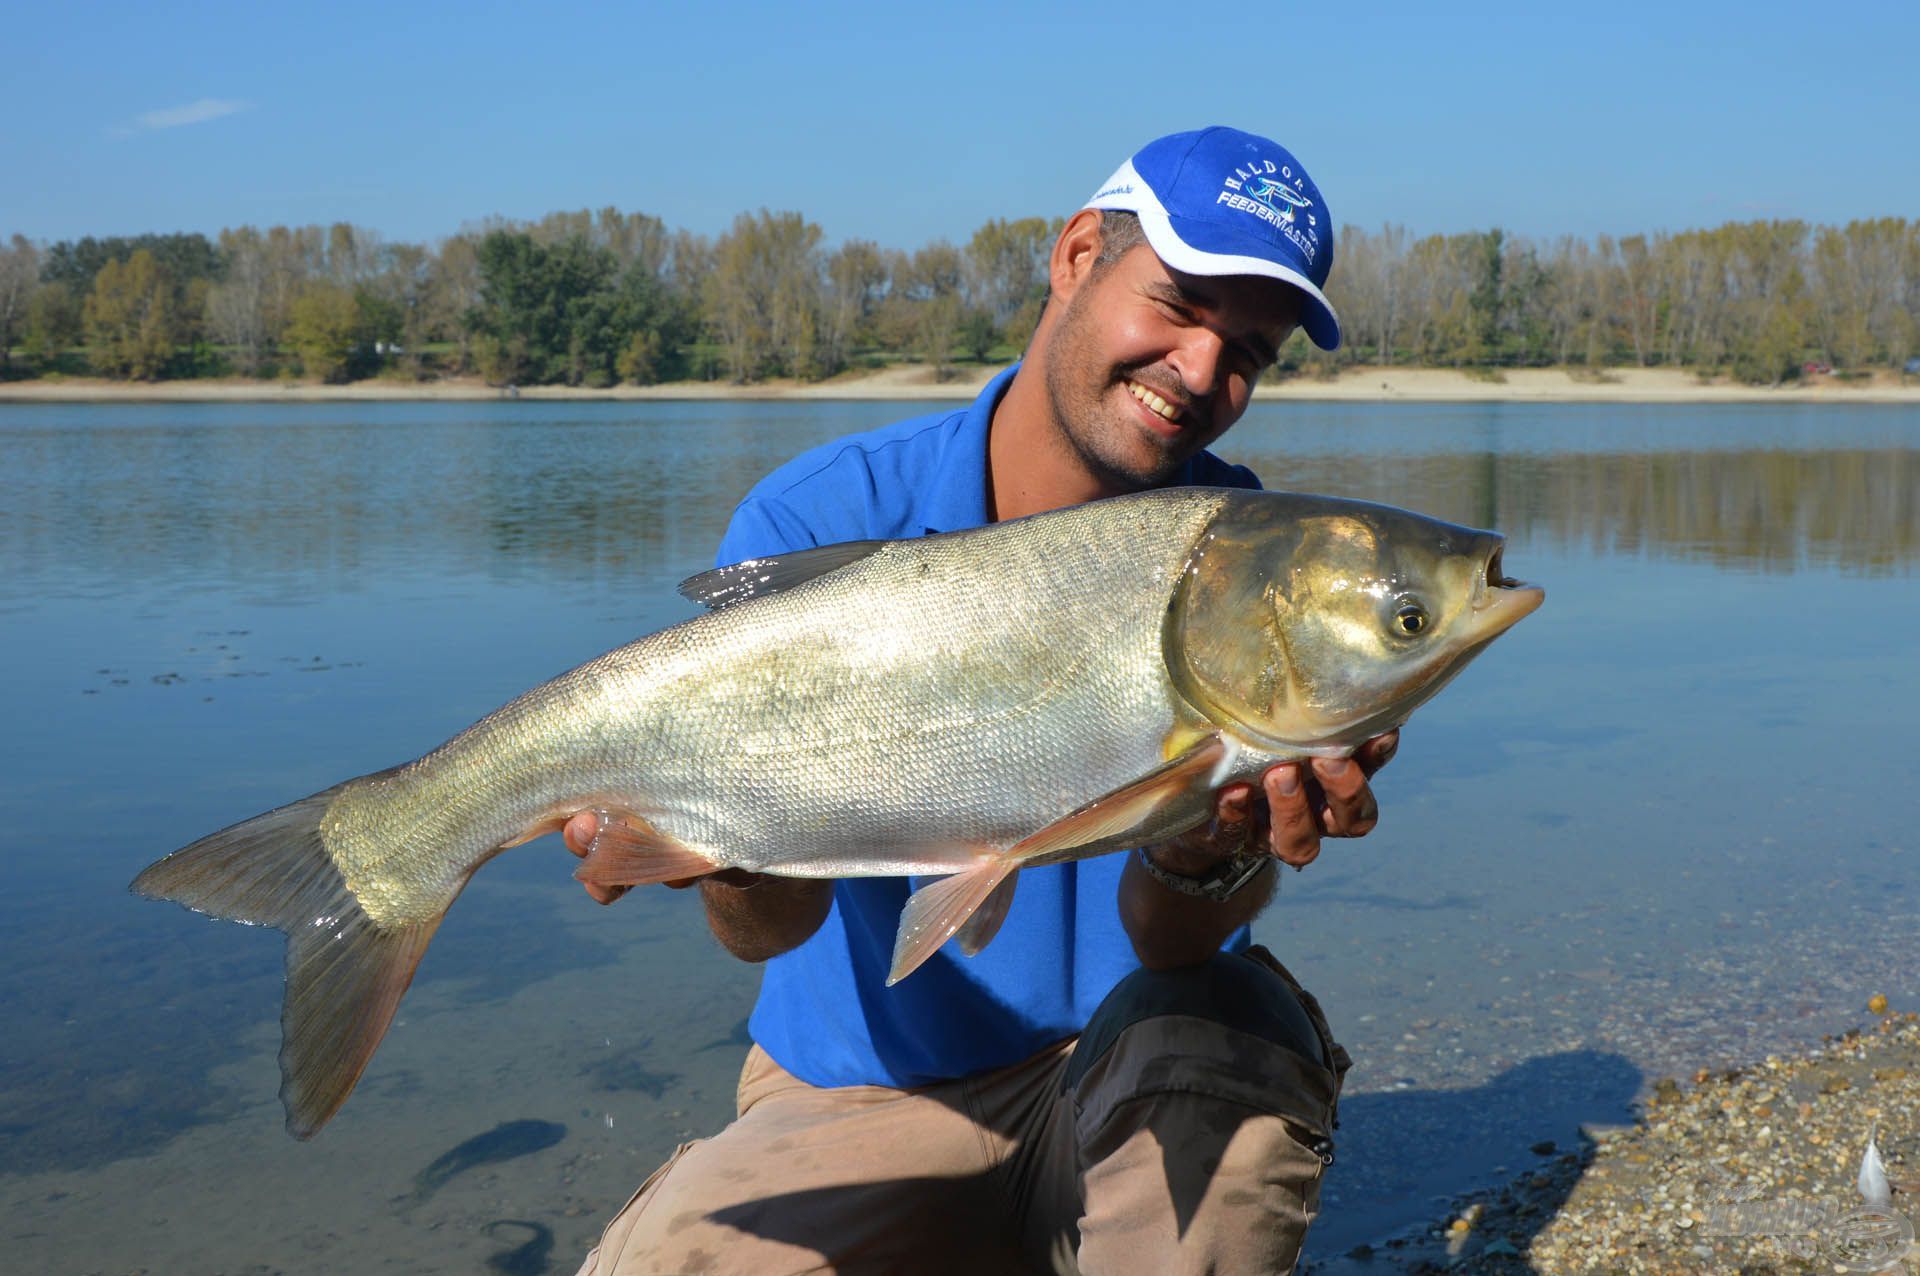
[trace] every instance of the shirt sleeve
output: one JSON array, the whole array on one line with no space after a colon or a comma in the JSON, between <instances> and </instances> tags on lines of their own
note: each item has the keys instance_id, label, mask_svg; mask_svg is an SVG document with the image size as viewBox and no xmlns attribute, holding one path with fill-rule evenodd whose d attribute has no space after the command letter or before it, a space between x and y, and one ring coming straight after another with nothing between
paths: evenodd
<instances>
[{"instance_id":1,"label":"shirt sleeve","mask_svg":"<svg viewBox=\"0 0 1920 1276\"><path fill-rule=\"evenodd\" d=\"M776 503L750 496L737 507L716 553L716 566L728 566L748 559L768 557L815 547L821 543L813 531L800 519Z\"/></svg>"},{"instance_id":2,"label":"shirt sleeve","mask_svg":"<svg viewBox=\"0 0 1920 1276\"><path fill-rule=\"evenodd\" d=\"M1204 487L1245 487L1250 491L1263 491L1259 476L1241 464L1221 460L1212 453L1200 453L1194 460L1194 483Z\"/></svg>"}]
</instances>

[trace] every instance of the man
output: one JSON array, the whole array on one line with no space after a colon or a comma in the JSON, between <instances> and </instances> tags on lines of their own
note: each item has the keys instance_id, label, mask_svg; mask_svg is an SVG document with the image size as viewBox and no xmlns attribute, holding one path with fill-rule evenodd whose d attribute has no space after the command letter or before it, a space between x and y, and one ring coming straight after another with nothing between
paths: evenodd
<instances>
[{"instance_id":1,"label":"man","mask_svg":"<svg viewBox=\"0 0 1920 1276\"><path fill-rule=\"evenodd\" d=\"M1377 818L1367 780L1398 743L1389 733L1346 760L1274 767L1259 784L1223 788L1210 826L1139 852L1026 871L997 942L970 960L945 949L895 988L883 986L906 879L799 880L722 870L697 882L714 933L735 956L767 963L733 1125L674 1154L610 1225L582 1273L872 1271L1272 1272L1291 1268L1316 1207L1345 1059L1314 1004L1245 929L1275 890L1274 860L1304 867L1326 836L1361 836ZM1332 261L1332 227L1317 189L1284 148L1237 130L1215 128L1163 138L1140 150L1064 227L1049 258L1051 292L1022 364L995 379L969 409L915 419L818 448L777 469L741 503L718 554L722 564L835 542L949 531L1172 483L1257 486L1251 474L1204 451L1245 412L1253 384L1297 324L1323 349L1338 345L1338 323L1321 290ZM589 813L566 826L569 847L584 855L598 825Z\"/></svg>"}]
</instances>

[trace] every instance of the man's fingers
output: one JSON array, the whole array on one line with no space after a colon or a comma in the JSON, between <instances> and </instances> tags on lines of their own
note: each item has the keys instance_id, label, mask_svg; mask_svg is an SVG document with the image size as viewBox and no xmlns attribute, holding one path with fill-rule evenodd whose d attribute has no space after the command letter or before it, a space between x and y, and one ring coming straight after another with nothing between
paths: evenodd
<instances>
[{"instance_id":1,"label":"man's fingers","mask_svg":"<svg viewBox=\"0 0 1920 1276\"><path fill-rule=\"evenodd\" d=\"M1396 728L1365 742L1355 751L1354 758L1360 765L1365 774L1369 778L1388 763L1396 753L1400 742L1400 730Z\"/></svg>"},{"instance_id":2,"label":"man's fingers","mask_svg":"<svg viewBox=\"0 0 1920 1276\"><path fill-rule=\"evenodd\" d=\"M568 849L577 856L585 858L600 827L600 817L596 811L583 811L570 818L562 828L563 839Z\"/></svg>"},{"instance_id":3,"label":"man's fingers","mask_svg":"<svg viewBox=\"0 0 1920 1276\"><path fill-rule=\"evenodd\" d=\"M1319 855L1321 834L1312 809L1312 803L1298 763L1285 763L1269 769L1263 778L1262 787L1268 805L1270 822L1269 843L1272 853L1283 862L1298 868L1311 862Z\"/></svg>"},{"instance_id":4,"label":"man's fingers","mask_svg":"<svg viewBox=\"0 0 1920 1276\"><path fill-rule=\"evenodd\" d=\"M1350 759L1336 758L1316 758L1313 763L1314 775L1324 798L1324 804L1318 813L1322 830L1331 836L1360 836L1370 831L1378 821L1378 807L1367 782L1367 773L1361 765Z\"/></svg>"},{"instance_id":5,"label":"man's fingers","mask_svg":"<svg viewBox=\"0 0 1920 1276\"><path fill-rule=\"evenodd\" d=\"M601 826L601 817L597 811L583 811L570 818L562 827L563 842L572 853L583 858L588 854ZM592 899L603 905L612 903L627 893L630 887L582 883L583 887Z\"/></svg>"},{"instance_id":6,"label":"man's fingers","mask_svg":"<svg viewBox=\"0 0 1920 1276\"><path fill-rule=\"evenodd\" d=\"M1234 853L1247 846L1253 832L1254 816L1251 785L1233 784L1222 789L1217 797L1215 817L1207 833L1210 848Z\"/></svg>"}]
</instances>

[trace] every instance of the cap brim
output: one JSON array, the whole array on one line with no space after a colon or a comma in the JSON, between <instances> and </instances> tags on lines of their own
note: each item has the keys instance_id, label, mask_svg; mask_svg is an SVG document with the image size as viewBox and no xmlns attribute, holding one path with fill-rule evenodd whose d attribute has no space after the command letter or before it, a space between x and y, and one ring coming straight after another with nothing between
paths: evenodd
<instances>
[{"instance_id":1,"label":"cap brim","mask_svg":"<svg viewBox=\"0 0 1920 1276\"><path fill-rule=\"evenodd\" d=\"M1254 275L1277 279L1294 286L1302 296L1301 326L1315 346L1329 352L1340 347L1341 332L1336 312L1322 290L1301 273L1258 254L1261 243L1251 238L1245 239L1246 252L1231 251L1238 246L1215 225L1207 224L1193 229L1204 229L1209 246L1203 250L1189 240L1199 235L1182 235L1180 226L1162 210L1148 208L1135 210L1150 245L1166 265L1189 274L1205 276Z\"/></svg>"}]
</instances>

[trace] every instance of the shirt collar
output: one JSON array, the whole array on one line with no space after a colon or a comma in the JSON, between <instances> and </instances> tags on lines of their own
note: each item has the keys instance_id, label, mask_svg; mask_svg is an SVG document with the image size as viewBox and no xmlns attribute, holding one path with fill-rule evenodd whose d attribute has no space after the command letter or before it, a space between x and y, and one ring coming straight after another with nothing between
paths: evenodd
<instances>
[{"instance_id":1,"label":"shirt collar","mask_svg":"<svg viewBox=\"0 0 1920 1276\"><path fill-rule=\"evenodd\" d=\"M983 526L991 520L988 505L988 439L993 414L1020 366L1018 361L991 379L968 407L956 432L951 437L942 456L941 470L951 480L933 486L920 504L920 517L926 534ZM1188 458L1164 486L1188 486L1194 483L1197 456Z\"/></svg>"},{"instance_id":2,"label":"shirt collar","mask_svg":"<svg viewBox=\"0 0 1920 1276\"><path fill-rule=\"evenodd\" d=\"M1016 363L991 379L964 413L960 425L948 441L940 465L946 480L931 486L920 505L919 515L926 533L960 530L985 525L989 520L988 493L988 438L993 413L1020 365Z\"/></svg>"}]
</instances>

